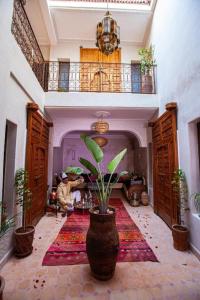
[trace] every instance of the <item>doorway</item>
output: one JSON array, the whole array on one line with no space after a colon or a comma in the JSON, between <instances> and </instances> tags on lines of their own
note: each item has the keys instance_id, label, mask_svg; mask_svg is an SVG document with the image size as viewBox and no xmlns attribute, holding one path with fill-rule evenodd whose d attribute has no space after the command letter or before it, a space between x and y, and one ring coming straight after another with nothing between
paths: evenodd
<instances>
[{"instance_id":1,"label":"doorway","mask_svg":"<svg viewBox=\"0 0 200 300\"><path fill-rule=\"evenodd\" d=\"M5 136L4 153L3 174L3 180L2 201L2 212L1 219L2 221L6 218L4 217L11 218L13 214L14 202L15 204L14 197L14 193L15 173L15 161L16 147L17 125L8 120L6 122Z\"/></svg>"}]
</instances>

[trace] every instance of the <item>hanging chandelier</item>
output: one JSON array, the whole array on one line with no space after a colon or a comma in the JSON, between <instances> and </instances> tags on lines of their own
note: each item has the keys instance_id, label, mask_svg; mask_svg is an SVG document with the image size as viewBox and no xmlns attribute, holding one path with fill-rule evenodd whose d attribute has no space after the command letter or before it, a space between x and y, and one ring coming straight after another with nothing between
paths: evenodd
<instances>
[{"instance_id":1,"label":"hanging chandelier","mask_svg":"<svg viewBox=\"0 0 200 300\"><path fill-rule=\"evenodd\" d=\"M102 118L107 117L111 114L109 112L105 111L99 111L95 114L99 119L98 121L94 123L94 127L93 128L97 133L102 134L103 134L109 131L109 123L107 122Z\"/></svg>"},{"instance_id":2,"label":"hanging chandelier","mask_svg":"<svg viewBox=\"0 0 200 300\"><path fill-rule=\"evenodd\" d=\"M120 43L120 28L117 24L117 23L112 17L111 12L107 11L102 21L97 24L96 39L96 45L102 53L106 54L107 55L112 54L118 47Z\"/></svg>"}]
</instances>

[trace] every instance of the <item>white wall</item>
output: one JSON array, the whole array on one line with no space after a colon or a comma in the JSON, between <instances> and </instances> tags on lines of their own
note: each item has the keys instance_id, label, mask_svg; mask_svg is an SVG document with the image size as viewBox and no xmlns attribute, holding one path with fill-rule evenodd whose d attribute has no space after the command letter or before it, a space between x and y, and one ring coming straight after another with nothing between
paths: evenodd
<instances>
[{"instance_id":1,"label":"white wall","mask_svg":"<svg viewBox=\"0 0 200 300\"><path fill-rule=\"evenodd\" d=\"M200 28L200 0L166 0L158 0L153 20L151 32L150 43L155 46L155 55L157 66L157 89L160 102L160 114L164 111L164 107L167 102L174 101L178 102L178 132L179 154L180 167L185 171L187 178L190 194L197 191L197 185L192 184L198 180L198 190L199 192L200 181L198 169L199 167L198 159L192 167L192 158L195 145L190 143L190 137L191 131L189 131L190 122L194 121L200 117ZM200 220L193 220L194 216L190 212L189 223L191 235L191 242L200 252L200 236L199 232L200 224Z\"/></svg>"},{"instance_id":2,"label":"white wall","mask_svg":"<svg viewBox=\"0 0 200 300\"><path fill-rule=\"evenodd\" d=\"M76 40L72 41L67 41L60 43L56 46L52 46L50 50L50 60L55 61L62 58L69 58L71 62L79 62L80 60L80 46L84 47L85 48L96 48L95 44L95 40L94 42L90 41L79 41ZM138 60L138 54L137 52L139 47L126 43L121 43L121 62L124 63L131 63L131 60Z\"/></svg>"},{"instance_id":3,"label":"white wall","mask_svg":"<svg viewBox=\"0 0 200 300\"><path fill-rule=\"evenodd\" d=\"M17 125L16 155L15 160L15 170L21 167L24 167L25 159L26 131L26 104L32 100L38 103L41 109L43 109L44 101L44 93L30 67L15 40L11 32L11 27L13 7L13 0L0 0L0 29L1 27L0 36L0 89L0 134L1 138L0 149L0 201L2 198L3 168L4 155L5 131L6 121L7 119ZM5 246L2 252L0 247L0 261L5 251ZM6 196L9 202L9 195ZM10 245L8 242L8 248Z\"/></svg>"}]
</instances>

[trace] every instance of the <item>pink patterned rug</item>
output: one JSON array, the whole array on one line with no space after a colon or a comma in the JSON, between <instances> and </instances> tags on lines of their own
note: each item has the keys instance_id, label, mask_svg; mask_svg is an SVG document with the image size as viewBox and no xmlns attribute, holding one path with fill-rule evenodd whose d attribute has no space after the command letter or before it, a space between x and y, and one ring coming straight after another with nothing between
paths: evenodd
<instances>
[{"instance_id":1,"label":"pink patterned rug","mask_svg":"<svg viewBox=\"0 0 200 300\"><path fill-rule=\"evenodd\" d=\"M87 212L83 213L79 211L75 211L70 217L68 217L55 240L49 248L46 253L43 260L42 265L54 266L59 265L87 264L88 262L86 251L86 235L89 225L89 213ZM140 231L129 215L123 203L120 199L110 199L110 204L116 208L116 221L120 242L120 249L118 257L118 262L130 262L149 261L158 262L157 258L145 240Z\"/></svg>"}]
</instances>

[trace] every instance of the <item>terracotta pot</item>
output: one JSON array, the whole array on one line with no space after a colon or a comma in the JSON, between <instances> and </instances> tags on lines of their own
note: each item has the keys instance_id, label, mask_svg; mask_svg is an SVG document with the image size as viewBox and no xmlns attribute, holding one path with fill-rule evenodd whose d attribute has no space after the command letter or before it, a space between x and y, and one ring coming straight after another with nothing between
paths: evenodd
<instances>
[{"instance_id":1,"label":"terracotta pot","mask_svg":"<svg viewBox=\"0 0 200 300\"><path fill-rule=\"evenodd\" d=\"M31 254L33 249L32 243L33 243L34 234L35 230L34 226L30 225L26 227L26 231L24 233L23 228L24 227L21 227L15 230L14 235L15 244L14 251L15 256L20 257L25 257Z\"/></svg>"},{"instance_id":2,"label":"terracotta pot","mask_svg":"<svg viewBox=\"0 0 200 300\"><path fill-rule=\"evenodd\" d=\"M187 228L187 227L181 225L175 224L176 225L172 225L172 233L174 244L174 248L177 250L181 251L185 251L189 249L189 232Z\"/></svg>"},{"instance_id":3,"label":"terracotta pot","mask_svg":"<svg viewBox=\"0 0 200 300\"><path fill-rule=\"evenodd\" d=\"M150 93L151 94L153 90L152 77L151 75L142 75L142 93L148 93L146 94Z\"/></svg>"},{"instance_id":4,"label":"terracotta pot","mask_svg":"<svg viewBox=\"0 0 200 300\"><path fill-rule=\"evenodd\" d=\"M5 285L5 281L3 277L1 275L0 277L0 300L3 300L3 292Z\"/></svg>"},{"instance_id":5,"label":"terracotta pot","mask_svg":"<svg viewBox=\"0 0 200 300\"><path fill-rule=\"evenodd\" d=\"M97 279L102 280L108 280L113 277L115 269L119 248L119 237L118 232L116 227L115 216L115 209L109 206L109 210L111 213L104 214L94 213L99 207L95 207L90 210L90 225L87 233L86 240L86 249L88 258L93 276Z\"/></svg>"}]
</instances>

